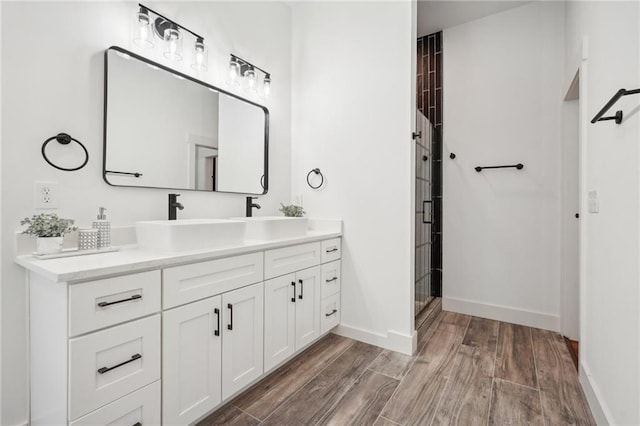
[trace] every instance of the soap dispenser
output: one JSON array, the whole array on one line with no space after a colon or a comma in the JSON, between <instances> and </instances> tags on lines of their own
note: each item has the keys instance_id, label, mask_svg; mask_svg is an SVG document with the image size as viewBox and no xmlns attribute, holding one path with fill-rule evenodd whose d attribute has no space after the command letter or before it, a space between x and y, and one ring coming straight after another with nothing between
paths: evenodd
<instances>
[{"instance_id":1,"label":"soap dispenser","mask_svg":"<svg viewBox=\"0 0 640 426\"><path fill-rule=\"evenodd\" d=\"M105 215L106 208L102 207L99 207L99 211L97 216L97 220L93 221L92 226L93 228L98 230L98 237L97 248L100 249L107 248L111 246L111 226L110 222L106 218L106 213Z\"/></svg>"}]
</instances>

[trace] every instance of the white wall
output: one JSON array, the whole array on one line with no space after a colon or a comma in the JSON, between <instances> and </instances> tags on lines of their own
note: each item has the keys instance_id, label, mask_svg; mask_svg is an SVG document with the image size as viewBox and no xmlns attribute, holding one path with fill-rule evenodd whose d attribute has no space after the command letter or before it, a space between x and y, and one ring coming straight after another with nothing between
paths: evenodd
<instances>
[{"instance_id":1,"label":"white wall","mask_svg":"<svg viewBox=\"0 0 640 426\"><path fill-rule=\"evenodd\" d=\"M443 36L444 153L443 158L443 308L456 311L555 330L559 328L560 263L560 112L564 94L562 90L563 50L563 4L556 2L534 2L530 4L445 30ZM522 163L526 166L520 171L514 169L475 171L473 167ZM457 154L454 160L449 159L449 152Z\"/></svg>"},{"instance_id":2,"label":"white wall","mask_svg":"<svg viewBox=\"0 0 640 426\"><path fill-rule=\"evenodd\" d=\"M21 218L34 213L34 180L59 181L60 215L76 219L79 224L88 225L94 217L98 206L105 206L114 225L130 225L141 219L166 219L167 191L109 187L102 179L103 52L111 45L129 46L130 23L137 3L113 2L50 2L36 3L2 2L2 167L2 292L2 416L0 423L4 425L22 424L27 421L28 404L27 371L27 304L24 272L13 261L13 235ZM262 2L160 3L151 2L150 6L201 33L210 44L210 69L202 78L212 84L225 87L230 52L254 62L272 73L273 83L272 97L267 105L270 110L270 192L259 200L263 207L259 214L276 214L280 202L290 200L290 87L291 57L290 8L283 4ZM86 145L92 158L86 168L74 173L57 171L46 164L40 155L40 146L45 139L61 131L68 132ZM186 208L178 214L184 218L241 216L244 212L244 196L238 195L210 194L182 191L181 201ZM178 65L183 72L192 73L188 62Z\"/></svg>"},{"instance_id":3,"label":"white wall","mask_svg":"<svg viewBox=\"0 0 640 426\"><path fill-rule=\"evenodd\" d=\"M344 221L342 272L345 284L342 289L342 313L340 333L403 352L411 352L413 325L413 176L413 145L411 134L414 122L415 72L415 4L408 2L301 2L292 5L293 45L292 183L294 198L302 196L305 209L311 217L341 217ZM306 185L306 174L317 166L324 173L326 185L315 192Z\"/></svg>"},{"instance_id":4,"label":"white wall","mask_svg":"<svg viewBox=\"0 0 640 426\"><path fill-rule=\"evenodd\" d=\"M580 101L581 108L583 175L582 201L583 275L581 279L581 340L580 351L581 379L599 424L635 425L640 424L640 247L640 119L639 115L640 95L628 96L620 100L610 112L624 110L625 120L620 126L610 121L592 124L588 122L619 88L635 89L640 87L640 5L636 2L566 2L566 63L564 76L567 87L578 67L582 67ZM586 209L587 192L598 190L600 201L599 214L588 213Z\"/></svg>"}]
</instances>

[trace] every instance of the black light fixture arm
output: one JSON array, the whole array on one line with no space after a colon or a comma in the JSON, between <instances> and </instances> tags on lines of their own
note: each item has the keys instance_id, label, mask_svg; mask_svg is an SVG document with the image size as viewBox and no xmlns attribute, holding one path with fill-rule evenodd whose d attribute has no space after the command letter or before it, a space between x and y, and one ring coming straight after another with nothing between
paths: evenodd
<instances>
[{"instance_id":1,"label":"black light fixture arm","mask_svg":"<svg viewBox=\"0 0 640 426\"><path fill-rule=\"evenodd\" d=\"M240 57L236 55L232 54L230 54L232 60L238 61L241 65L245 65L251 67L260 71L268 77L270 77L270 72L267 71L259 67Z\"/></svg>"},{"instance_id":2,"label":"black light fixture arm","mask_svg":"<svg viewBox=\"0 0 640 426\"><path fill-rule=\"evenodd\" d=\"M640 94L640 89L631 90L627 90L623 88L617 91L614 95L605 105L595 116L591 121L592 124L601 121L615 120L616 124L621 124L623 116L623 112L621 110L617 111L614 116L602 117L621 97L634 94Z\"/></svg>"},{"instance_id":3,"label":"black light fixture arm","mask_svg":"<svg viewBox=\"0 0 640 426\"><path fill-rule=\"evenodd\" d=\"M171 19L140 3L138 3L138 6L142 9L146 11L150 12L157 16L186 31L193 35L197 39L200 41L204 41L204 38L187 28Z\"/></svg>"}]
</instances>

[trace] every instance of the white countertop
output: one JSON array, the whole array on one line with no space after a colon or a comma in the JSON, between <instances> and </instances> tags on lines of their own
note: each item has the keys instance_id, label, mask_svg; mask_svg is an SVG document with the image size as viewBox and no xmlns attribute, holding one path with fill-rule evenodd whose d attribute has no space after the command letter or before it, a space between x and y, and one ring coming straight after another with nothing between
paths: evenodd
<instances>
[{"instance_id":1,"label":"white countertop","mask_svg":"<svg viewBox=\"0 0 640 426\"><path fill-rule=\"evenodd\" d=\"M209 260L298 244L308 243L333 238L339 237L343 234L335 229L311 230L304 236L279 240L267 241L249 240L240 245L204 250L176 252L161 252L139 249L136 245L122 246L120 251L116 252L43 260L39 260L30 255L16 256L15 262L32 272L36 273L54 282L67 282L72 283L149 270L156 269Z\"/></svg>"}]
</instances>

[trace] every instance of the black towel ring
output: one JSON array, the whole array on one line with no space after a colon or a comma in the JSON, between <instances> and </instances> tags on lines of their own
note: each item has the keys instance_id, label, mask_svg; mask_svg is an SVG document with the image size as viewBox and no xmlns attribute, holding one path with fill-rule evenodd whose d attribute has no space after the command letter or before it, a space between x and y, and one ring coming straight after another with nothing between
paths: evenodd
<instances>
[{"instance_id":1,"label":"black towel ring","mask_svg":"<svg viewBox=\"0 0 640 426\"><path fill-rule=\"evenodd\" d=\"M307 182L309 186L313 189L318 189L323 186L324 181L324 177L322 173L319 168L313 168L307 175ZM320 184L316 186L313 186L310 181L310 177L312 173L316 173L315 174L320 176L321 180Z\"/></svg>"},{"instance_id":2,"label":"black towel ring","mask_svg":"<svg viewBox=\"0 0 640 426\"><path fill-rule=\"evenodd\" d=\"M43 144L41 150L42 155L46 162L53 167L59 170L66 171L76 171L81 169L87 164L89 159L89 155L87 150L83 144L76 139L65 133L60 133L53 137L48 138ZM48 143L53 140L55 140L59 143L63 145L68 145L73 141L77 143L84 151L85 155L85 159L83 163L79 166L74 168L66 168L58 166L48 159L45 150Z\"/></svg>"}]
</instances>

